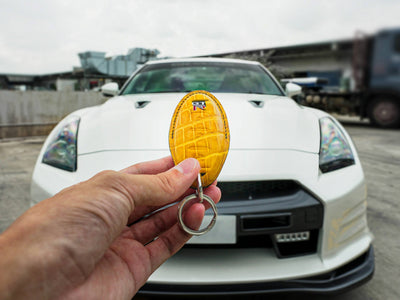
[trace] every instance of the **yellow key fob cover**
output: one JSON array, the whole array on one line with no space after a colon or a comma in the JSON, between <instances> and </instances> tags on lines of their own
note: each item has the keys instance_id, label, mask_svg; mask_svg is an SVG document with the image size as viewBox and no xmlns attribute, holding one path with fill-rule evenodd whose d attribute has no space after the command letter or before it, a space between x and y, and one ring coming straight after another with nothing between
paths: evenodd
<instances>
[{"instance_id":1,"label":"yellow key fob cover","mask_svg":"<svg viewBox=\"0 0 400 300\"><path fill-rule=\"evenodd\" d=\"M174 163L177 164L188 158L196 158L199 162L201 167L200 174L203 187L207 187L216 180L223 166L228 153L230 141L230 135L227 117L225 112L222 106L215 96L206 91L199 90L188 93L179 103L176 108L171 121L169 133L169 146ZM194 189L197 185L197 180L192 186Z\"/></svg>"}]
</instances>

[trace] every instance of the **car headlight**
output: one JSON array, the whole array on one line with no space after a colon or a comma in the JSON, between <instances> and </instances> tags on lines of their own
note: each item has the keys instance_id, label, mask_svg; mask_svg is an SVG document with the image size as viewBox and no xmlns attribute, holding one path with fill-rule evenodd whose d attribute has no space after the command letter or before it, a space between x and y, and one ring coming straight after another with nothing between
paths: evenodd
<instances>
[{"instance_id":1,"label":"car headlight","mask_svg":"<svg viewBox=\"0 0 400 300\"><path fill-rule=\"evenodd\" d=\"M77 170L77 133L80 120L80 117L76 116L71 116L63 120L59 127L49 138L49 143L44 153L42 161L43 163L65 170L73 172Z\"/></svg>"},{"instance_id":2,"label":"car headlight","mask_svg":"<svg viewBox=\"0 0 400 300\"><path fill-rule=\"evenodd\" d=\"M336 125L332 119L328 117L320 118L321 145L320 144L319 166L322 173L326 173L332 171L349 166L355 164L354 157L348 142L345 136L340 128Z\"/></svg>"}]
</instances>

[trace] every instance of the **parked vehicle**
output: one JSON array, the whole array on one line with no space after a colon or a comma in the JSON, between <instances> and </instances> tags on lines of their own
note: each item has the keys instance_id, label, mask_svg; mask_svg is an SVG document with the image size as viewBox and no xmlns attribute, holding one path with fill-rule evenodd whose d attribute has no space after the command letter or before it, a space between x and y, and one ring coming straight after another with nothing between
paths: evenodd
<instances>
[{"instance_id":1,"label":"parked vehicle","mask_svg":"<svg viewBox=\"0 0 400 300\"><path fill-rule=\"evenodd\" d=\"M282 82L295 82L303 87L303 96L300 100L303 104L321 109L331 113L359 115L362 118L369 118L372 124L385 128L400 127L400 28L379 31L377 34L369 36L358 34L353 42L351 64L348 68L353 70L347 77L343 76L337 90L330 90L325 88L327 82L327 78L286 78Z\"/></svg>"},{"instance_id":2,"label":"parked vehicle","mask_svg":"<svg viewBox=\"0 0 400 300\"><path fill-rule=\"evenodd\" d=\"M176 105L190 91L202 89L213 93L225 109L229 124L231 140L229 152L218 181L223 197L217 206L219 214L215 227L205 235L192 238L182 250L159 268L139 292L146 294L193 294L197 295L289 292L338 293L354 287L371 279L374 270L373 239L367 225L366 190L364 175L356 149L345 129L331 115L317 109L301 106L289 97L299 93L300 87L288 83L285 91L267 69L259 63L241 60L199 58L152 61L133 74L121 89L114 82L102 87L104 93L115 96L102 105L76 111L60 122L45 141L34 169L32 183L32 204L36 203L71 185L86 179L105 169L120 170L132 164L169 155L168 138L169 125ZM206 223L212 215L206 215Z\"/></svg>"}]
</instances>

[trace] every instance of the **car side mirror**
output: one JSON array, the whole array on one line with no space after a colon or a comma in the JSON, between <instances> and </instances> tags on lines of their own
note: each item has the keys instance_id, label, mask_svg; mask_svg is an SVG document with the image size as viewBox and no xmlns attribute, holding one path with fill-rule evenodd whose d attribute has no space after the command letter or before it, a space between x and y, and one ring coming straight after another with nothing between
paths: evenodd
<instances>
[{"instance_id":1,"label":"car side mirror","mask_svg":"<svg viewBox=\"0 0 400 300\"><path fill-rule=\"evenodd\" d=\"M298 85L290 82L286 84L285 90L286 94L288 97L292 97L298 95L302 93L302 87Z\"/></svg>"},{"instance_id":2,"label":"car side mirror","mask_svg":"<svg viewBox=\"0 0 400 300\"><path fill-rule=\"evenodd\" d=\"M103 95L107 97L112 97L118 94L119 90L118 83L114 82L111 82L106 84L100 87L102 88L100 89Z\"/></svg>"}]
</instances>

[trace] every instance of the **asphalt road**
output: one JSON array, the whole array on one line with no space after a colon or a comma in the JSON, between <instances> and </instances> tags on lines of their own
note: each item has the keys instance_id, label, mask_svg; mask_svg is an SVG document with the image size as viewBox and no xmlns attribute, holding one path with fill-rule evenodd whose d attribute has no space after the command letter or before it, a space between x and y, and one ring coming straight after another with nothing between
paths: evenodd
<instances>
[{"instance_id":1,"label":"asphalt road","mask_svg":"<svg viewBox=\"0 0 400 300\"><path fill-rule=\"evenodd\" d=\"M292 300L297 299L328 300L395 300L400 299L400 241L399 237L400 223L400 130L383 130L371 127L364 123L348 121L342 121L350 134L357 147L365 173L368 186L368 223L375 236L374 245L375 249L376 269L373 279L363 286L341 295L326 297L311 295L304 295L254 296L253 299ZM30 181L34 164L43 142L43 138L35 138L11 140L0 140L0 232L4 231L11 223L29 207L29 197ZM242 299L239 297L219 297L215 299ZM141 297L137 299L145 299Z\"/></svg>"}]
</instances>

